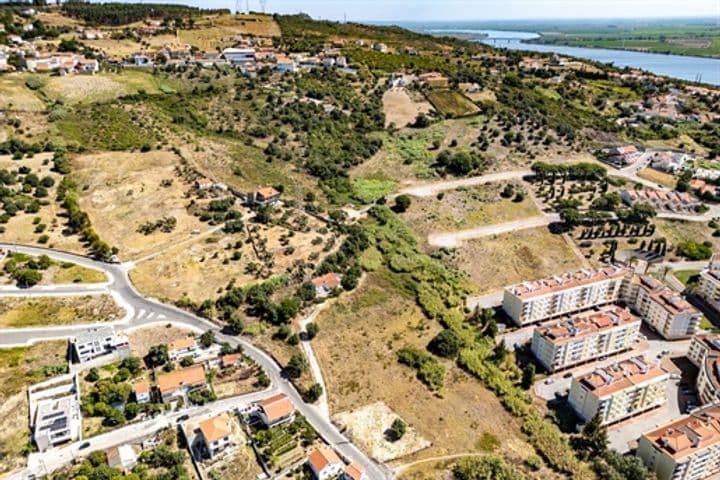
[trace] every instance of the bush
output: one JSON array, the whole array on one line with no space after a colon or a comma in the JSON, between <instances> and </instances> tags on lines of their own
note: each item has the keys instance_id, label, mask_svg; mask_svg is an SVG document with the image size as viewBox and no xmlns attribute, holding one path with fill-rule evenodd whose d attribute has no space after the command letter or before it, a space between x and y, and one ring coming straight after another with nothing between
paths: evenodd
<instances>
[{"instance_id":1,"label":"bush","mask_svg":"<svg viewBox=\"0 0 720 480\"><path fill-rule=\"evenodd\" d=\"M436 335L431 341L428 348L434 353L443 357L450 358L454 358L458 353L462 345L459 337L450 329L445 329Z\"/></svg>"},{"instance_id":2,"label":"bush","mask_svg":"<svg viewBox=\"0 0 720 480\"><path fill-rule=\"evenodd\" d=\"M404 436L407 430L407 425L401 418L396 418L393 422L388 432L388 436L392 442L398 441Z\"/></svg>"},{"instance_id":3,"label":"bush","mask_svg":"<svg viewBox=\"0 0 720 480\"><path fill-rule=\"evenodd\" d=\"M35 76L30 76L25 82L26 85L29 89L34 90L38 90L44 86L45 84L44 80L42 78Z\"/></svg>"},{"instance_id":4,"label":"bush","mask_svg":"<svg viewBox=\"0 0 720 480\"><path fill-rule=\"evenodd\" d=\"M407 195L402 194L395 198L395 206L394 208L396 212L401 213L406 211L410 207L412 202L411 198Z\"/></svg>"}]
</instances>

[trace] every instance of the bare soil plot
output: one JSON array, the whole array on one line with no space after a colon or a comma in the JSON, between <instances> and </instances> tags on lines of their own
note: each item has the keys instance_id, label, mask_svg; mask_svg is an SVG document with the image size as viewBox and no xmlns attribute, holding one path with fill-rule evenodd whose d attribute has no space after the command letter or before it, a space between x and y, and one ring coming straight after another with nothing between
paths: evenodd
<instances>
[{"instance_id":1,"label":"bare soil plot","mask_svg":"<svg viewBox=\"0 0 720 480\"><path fill-rule=\"evenodd\" d=\"M432 105L426 101L414 101L406 89L402 87L388 89L383 96L383 108L386 118L386 127L392 124L399 128L405 127L413 122L420 113L427 113L432 109Z\"/></svg>"},{"instance_id":2,"label":"bare soil plot","mask_svg":"<svg viewBox=\"0 0 720 480\"><path fill-rule=\"evenodd\" d=\"M580 261L561 236L550 233L546 228L537 228L480 239L467 241L451 253L447 261L457 268L468 273L479 293L484 293L527 280L542 278L555 273L576 269L582 266Z\"/></svg>"},{"instance_id":3,"label":"bare soil plot","mask_svg":"<svg viewBox=\"0 0 720 480\"><path fill-rule=\"evenodd\" d=\"M25 85L26 75L13 73L4 75L0 77L0 110L20 111L37 112L45 110L45 104L36 93L31 90Z\"/></svg>"},{"instance_id":4,"label":"bare soil plot","mask_svg":"<svg viewBox=\"0 0 720 480\"><path fill-rule=\"evenodd\" d=\"M28 411L26 389L28 385L41 381L53 375L53 368L66 364L67 342L60 341L39 343L34 346L0 350L0 414L0 452L4 453L0 459L0 476L22 466L25 461L23 451L30 440L30 433L28 427Z\"/></svg>"},{"instance_id":5,"label":"bare soil plot","mask_svg":"<svg viewBox=\"0 0 720 480\"><path fill-rule=\"evenodd\" d=\"M471 115L478 112L479 108L469 99L459 92L448 90L430 90L426 95L430 103L438 110L444 114L456 117Z\"/></svg>"},{"instance_id":6,"label":"bare soil plot","mask_svg":"<svg viewBox=\"0 0 720 480\"><path fill-rule=\"evenodd\" d=\"M381 462L387 462L422 450L431 446L430 442L419 435L410 425L401 439L396 441L389 440L386 434L395 419L400 417L382 402L378 402L353 411L339 413L333 418L342 428L347 428L346 433L352 441L364 451L369 453L371 457Z\"/></svg>"},{"instance_id":7,"label":"bare soil plot","mask_svg":"<svg viewBox=\"0 0 720 480\"><path fill-rule=\"evenodd\" d=\"M670 188L674 189L677 183L677 178L673 175L651 168L646 168L636 173L640 177L649 180L657 184Z\"/></svg>"},{"instance_id":8,"label":"bare soil plot","mask_svg":"<svg viewBox=\"0 0 720 480\"><path fill-rule=\"evenodd\" d=\"M29 158L24 158L20 160L13 160L11 156L7 155L0 156L0 167L13 171L23 166L29 167L40 179L49 176L55 180L55 185L47 189L49 195L40 202L41 208L36 214L20 213L13 217L4 225L5 231L1 234L3 241L13 243L32 244L37 243L41 235L48 235L48 240L45 246L82 253L83 249L77 236L65 234L65 219L61 216L65 211L55 200L58 185L62 176L52 171L51 153L41 153ZM39 225L44 225L44 231L38 231Z\"/></svg>"},{"instance_id":9,"label":"bare soil plot","mask_svg":"<svg viewBox=\"0 0 720 480\"><path fill-rule=\"evenodd\" d=\"M73 177L78 181L81 206L89 215L94 228L103 239L120 250L122 260L135 259L151 252L163 249L173 245L196 229L205 229L199 220L188 213L186 207L189 201L185 195L191 188L174 173L180 159L172 153L160 150L144 153L115 152L81 156L73 159L74 169ZM174 217L177 222L173 231L168 233L158 230L148 235L138 232L138 227L147 222L154 222L163 217ZM170 185L162 185L163 181L171 181Z\"/></svg>"},{"instance_id":10,"label":"bare soil plot","mask_svg":"<svg viewBox=\"0 0 720 480\"><path fill-rule=\"evenodd\" d=\"M44 297L38 298L4 297L0 298L0 327L9 328L36 327L54 325L80 324L113 321L121 319L125 313L123 309L115 303L111 295L97 295L95 296L69 297Z\"/></svg>"},{"instance_id":11,"label":"bare soil plot","mask_svg":"<svg viewBox=\"0 0 720 480\"><path fill-rule=\"evenodd\" d=\"M503 449L510 454L524 457L533 451L523 439L516 420L507 413L494 395L473 379L449 362L443 362L448 371L441 397L433 394L417 380L414 371L397 363L396 350L408 345L424 348L441 327L423 316L413 299L404 296L389 283L371 273L360 288L340 298L331 309L324 310L317 320L321 331L312 342L324 374L332 412L350 411L377 402L383 402L417 431L419 435L429 440L432 446L402 461L450 454L478 451L477 441L484 431L498 438Z\"/></svg>"},{"instance_id":12,"label":"bare soil plot","mask_svg":"<svg viewBox=\"0 0 720 480\"><path fill-rule=\"evenodd\" d=\"M505 186L500 184L490 184L467 188L445 192L441 199L434 197L414 197L410 209L401 216L421 237L426 237L429 233L457 231L483 225L491 225L535 216L541 214L528 195L520 202L502 198L499 194Z\"/></svg>"},{"instance_id":13,"label":"bare soil plot","mask_svg":"<svg viewBox=\"0 0 720 480\"><path fill-rule=\"evenodd\" d=\"M143 359L148 353L150 348L156 345L168 343L186 338L195 333L186 329L177 327L168 324L163 326L151 326L133 330L128 333L129 342L133 355Z\"/></svg>"}]
</instances>

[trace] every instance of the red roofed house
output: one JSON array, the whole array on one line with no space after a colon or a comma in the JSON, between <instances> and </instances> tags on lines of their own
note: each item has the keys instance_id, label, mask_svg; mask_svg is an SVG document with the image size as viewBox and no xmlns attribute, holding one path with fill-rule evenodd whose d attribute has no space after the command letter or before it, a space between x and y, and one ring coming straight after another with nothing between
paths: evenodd
<instances>
[{"instance_id":1,"label":"red roofed house","mask_svg":"<svg viewBox=\"0 0 720 480\"><path fill-rule=\"evenodd\" d=\"M195 357L198 355L198 347L195 338L191 337L187 337L170 343L168 345L168 356L171 361L189 355Z\"/></svg>"},{"instance_id":2,"label":"red roofed house","mask_svg":"<svg viewBox=\"0 0 720 480\"><path fill-rule=\"evenodd\" d=\"M224 413L200 423L199 427L203 441L207 450L208 454L211 458L220 453L232 444L231 439L232 431L231 420L227 413Z\"/></svg>"},{"instance_id":3,"label":"red roofed house","mask_svg":"<svg viewBox=\"0 0 720 480\"><path fill-rule=\"evenodd\" d=\"M364 471L362 467L356 463L352 463L346 467L345 471L342 477L342 480L367 480L368 478Z\"/></svg>"},{"instance_id":4,"label":"red roofed house","mask_svg":"<svg viewBox=\"0 0 720 480\"><path fill-rule=\"evenodd\" d=\"M321 446L309 455L307 462L315 477L319 480L325 480L333 478L337 478L339 474L343 472L345 465L335 452L335 451L325 446Z\"/></svg>"},{"instance_id":5,"label":"red roofed house","mask_svg":"<svg viewBox=\"0 0 720 480\"><path fill-rule=\"evenodd\" d=\"M233 353L235 354L230 354L222 355L220 361L221 359L221 368L227 368L238 365L242 362L242 354L238 353Z\"/></svg>"},{"instance_id":6,"label":"red roofed house","mask_svg":"<svg viewBox=\"0 0 720 480\"><path fill-rule=\"evenodd\" d=\"M276 205L280 200L281 193L273 187L265 187L257 190L249 194L247 202L249 205L253 206Z\"/></svg>"},{"instance_id":7,"label":"red roofed house","mask_svg":"<svg viewBox=\"0 0 720 480\"><path fill-rule=\"evenodd\" d=\"M289 398L283 394L278 394L258 402L259 412L260 417L264 424L269 428L294 419L295 408Z\"/></svg>"},{"instance_id":8,"label":"red roofed house","mask_svg":"<svg viewBox=\"0 0 720 480\"><path fill-rule=\"evenodd\" d=\"M322 298L326 297L332 293L336 289L340 287L341 283L341 275L332 272L316 278L312 280L312 284L315 286L316 292L316 296Z\"/></svg>"},{"instance_id":9,"label":"red roofed house","mask_svg":"<svg viewBox=\"0 0 720 480\"><path fill-rule=\"evenodd\" d=\"M141 404L147 403L151 401L150 394L150 384L146 381L136 383L133 387L136 403Z\"/></svg>"}]
</instances>

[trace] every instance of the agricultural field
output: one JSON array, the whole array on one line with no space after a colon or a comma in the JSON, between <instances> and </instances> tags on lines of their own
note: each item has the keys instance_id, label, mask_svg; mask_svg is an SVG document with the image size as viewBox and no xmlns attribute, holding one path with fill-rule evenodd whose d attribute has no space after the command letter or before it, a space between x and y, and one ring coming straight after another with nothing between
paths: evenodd
<instances>
[{"instance_id":1,"label":"agricultural field","mask_svg":"<svg viewBox=\"0 0 720 480\"><path fill-rule=\"evenodd\" d=\"M417 116L422 113L429 113L432 109L432 105L424 100L419 101L413 98L418 95L403 88L393 88L386 91L383 96L383 108L386 118L386 126L394 125L399 128L403 128L414 122Z\"/></svg>"},{"instance_id":2,"label":"agricultural field","mask_svg":"<svg viewBox=\"0 0 720 480\"><path fill-rule=\"evenodd\" d=\"M447 263L468 274L478 293L485 293L527 280L539 279L556 273L578 269L583 265L561 235L551 234L547 228L536 228L475 240L466 241L444 258ZM491 259L492 261L478 261L478 259Z\"/></svg>"},{"instance_id":3,"label":"agricultural field","mask_svg":"<svg viewBox=\"0 0 720 480\"><path fill-rule=\"evenodd\" d=\"M489 184L473 187L468 187L446 192L435 197L423 197L413 198L411 206L401 217L408 223L419 237L425 237L429 234L439 232L450 232L479 226L496 224L535 216L541 214L528 194L523 197L521 201L515 201L512 197L507 199L500 196L505 185L495 184ZM515 192L522 191L523 187L516 185Z\"/></svg>"},{"instance_id":4,"label":"agricultural field","mask_svg":"<svg viewBox=\"0 0 720 480\"><path fill-rule=\"evenodd\" d=\"M428 100L435 108L446 116L455 117L461 117L471 115L476 113L480 110L475 104L462 94L458 92L447 90L432 90L425 93Z\"/></svg>"},{"instance_id":5,"label":"agricultural field","mask_svg":"<svg viewBox=\"0 0 720 480\"><path fill-rule=\"evenodd\" d=\"M84 155L73 159L73 176L79 187L81 208L89 214L93 226L100 236L111 245L119 248L119 254L123 260L134 259L174 246L180 239L190 238L191 232L197 229L207 230L202 223L187 211L189 185L177 175L175 168L179 165L179 158L169 151L152 151L144 153L119 152ZM155 222L162 218L175 218L176 223L170 232L164 232L160 228L148 234L138 231L139 227L147 222Z\"/></svg>"},{"instance_id":6,"label":"agricultural field","mask_svg":"<svg viewBox=\"0 0 720 480\"><path fill-rule=\"evenodd\" d=\"M5 74L0 77L0 91L2 91L2 95L0 95L0 110L27 112L40 112L45 110L45 105L40 96L24 84L28 76L20 74Z\"/></svg>"},{"instance_id":7,"label":"agricultural field","mask_svg":"<svg viewBox=\"0 0 720 480\"><path fill-rule=\"evenodd\" d=\"M27 386L61 373L65 373L67 366L66 356L67 350L67 341L39 343L29 347L22 347L0 350L0 383L3 387L0 391L0 450L3 454L0 458L0 476L25 464L25 451L30 441L30 433L28 429L28 410L26 390Z\"/></svg>"},{"instance_id":8,"label":"agricultural field","mask_svg":"<svg viewBox=\"0 0 720 480\"><path fill-rule=\"evenodd\" d=\"M674 189L677 183L677 178L673 175L651 168L645 168L637 173L639 177L653 182L659 185L669 188Z\"/></svg>"},{"instance_id":9,"label":"agricultural field","mask_svg":"<svg viewBox=\"0 0 720 480\"><path fill-rule=\"evenodd\" d=\"M360 288L340 299L317 318L321 333L312 341L325 377L332 414L347 412L382 401L420 435L431 442L431 446L412 456L402 458L402 462L429 457L480 451L478 440L484 432L498 438L499 445L509 456L523 458L533 452L523 439L515 419L508 414L496 398L479 383L449 362L442 362L448 371L444 387L438 395L434 394L416 378L414 371L398 363L395 351L409 345L423 348L442 327L424 316L413 299L400 292L380 270L377 274L370 274Z\"/></svg>"},{"instance_id":10,"label":"agricultural field","mask_svg":"<svg viewBox=\"0 0 720 480\"><path fill-rule=\"evenodd\" d=\"M123 309L117 305L110 295L97 295L93 296L24 298L20 297L0 297L0 328L18 328L93 323L120 320L125 313Z\"/></svg>"},{"instance_id":11,"label":"agricultural field","mask_svg":"<svg viewBox=\"0 0 720 480\"><path fill-rule=\"evenodd\" d=\"M152 75L150 72L128 69L119 74L103 72L93 75L72 75L49 77L42 91L49 98L55 100L61 100L69 104L86 104L111 101L122 96L136 94L141 91L151 94L158 94L162 92L161 88L178 88L177 82Z\"/></svg>"}]
</instances>

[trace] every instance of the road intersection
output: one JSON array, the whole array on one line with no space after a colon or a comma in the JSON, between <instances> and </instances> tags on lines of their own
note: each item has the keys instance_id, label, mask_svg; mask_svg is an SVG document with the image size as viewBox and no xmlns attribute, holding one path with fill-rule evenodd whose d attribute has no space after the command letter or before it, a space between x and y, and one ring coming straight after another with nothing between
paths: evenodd
<instances>
[{"instance_id":1,"label":"road intersection","mask_svg":"<svg viewBox=\"0 0 720 480\"><path fill-rule=\"evenodd\" d=\"M134 287L128 275L134 264L113 264L101 262L76 254L29 246L9 244L0 244L0 249L36 256L46 255L55 260L74 263L86 267L103 271L108 278L105 288L127 312L122 320L112 323L119 330L129 330L160 323L170 323L196 331L214 330L217 342L243 346L245 353L264 369L274 389L288 396L301 414L305 416L321 437L348 461L360 464L371 479L389 479L393 476L388 468L372 460L348 440L318 407L305 403L297 390L283 375L282 368L270 355L242 338L222 333L218 325L191 313L143 296ZM40 341L72 338L90 325L75 325L62 327L15 329L0 330L0 348L31 344ZM90 285L72 285L48 293L72 292L76 295L98 288ZM42 472L32 470L29 464L25 475L17 478L26 478L30 474L37 475ZM50 468L46 459L44 468ZM22 294L32 291L23 289ZM125 438L119 438L120 444Z\"/></svg>"}]
</instances>

